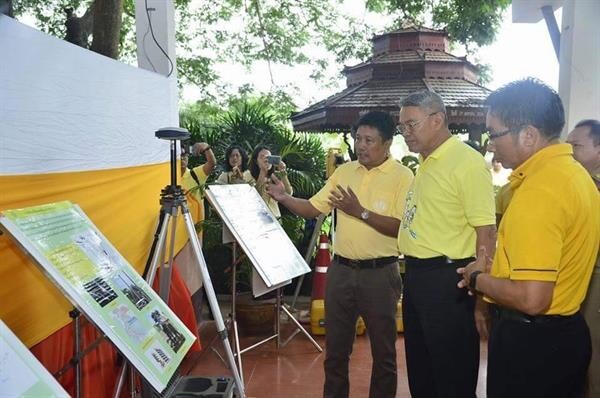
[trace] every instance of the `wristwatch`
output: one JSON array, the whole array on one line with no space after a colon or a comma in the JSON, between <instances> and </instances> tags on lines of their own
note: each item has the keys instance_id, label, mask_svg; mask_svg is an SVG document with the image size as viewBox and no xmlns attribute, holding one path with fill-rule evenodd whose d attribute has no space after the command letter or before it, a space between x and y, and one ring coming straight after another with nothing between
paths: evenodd
<instances>
[{"instance_id":1,"label":"wristwatch","mask_svg":"<svg viewBox=\"0 0 600 398\"><path fill-rule=\"evenodd\" d=\"M479 292L476 287L476 281L478 276L484 272L477 270L473 272L472 272L470 276L469 284L469 288L473 291L475 292Z\"/></svg>"},{"instance_id":2,"label":"wristwatch","mask_svg":"<svg viewBox=\"0 0 600 398\"><path fill-rule=\"evenodd\" d=\"M364 221L365 221L369 218L370 214L369 210L365 209L363 209L363 210L360 214L360 218Z\"/></svg>"}]
</instances>

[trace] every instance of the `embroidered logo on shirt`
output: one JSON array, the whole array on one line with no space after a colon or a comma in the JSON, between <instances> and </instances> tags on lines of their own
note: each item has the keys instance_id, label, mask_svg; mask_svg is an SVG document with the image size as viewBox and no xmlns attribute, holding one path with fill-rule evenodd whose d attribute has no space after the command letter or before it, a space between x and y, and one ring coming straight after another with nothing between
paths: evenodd
<instances>
[{"instance_id":1,"label":"embroidered logo on shirt","mask_svg":"<svg viewBox=\"0 0 600 398\"><path fill-rule=\"evenodd\" d=\"M407 194L405 207L403 217L401 224L401 229L407 229L412 238L415 239L418 237L415 231L411 229L411 225L414 220L417 210L417 205L412 203L414 194L414 192L410 190Z\"/></svg>"},{"instance_id":2,"label":"embroidered logo on shirt","mask_svg":"<svg viewBox=\"0 0 600 398\"><path fill-rule=\"evenodd\" d=\"M388 208L387 203L386 201L382 199L379 199L375 201L373 205L374 209L374 211L379 212L383 212Z\"/></svg>"}]
</instances>

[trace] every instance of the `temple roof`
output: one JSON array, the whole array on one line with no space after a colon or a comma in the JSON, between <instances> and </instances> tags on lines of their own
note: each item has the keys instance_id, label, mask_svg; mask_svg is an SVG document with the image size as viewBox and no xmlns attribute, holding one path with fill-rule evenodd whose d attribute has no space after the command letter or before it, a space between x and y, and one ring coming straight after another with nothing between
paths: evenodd
<instances>
[{"instance_id":1,"label":"temple roof","mask_svg":"<svg viewBox=\"0 0 600 398\"><path fill-rule=\"evenodd\" d=\"M464 58L455 56L451 54L442 51L420 50L411 50L380 54L362 63L352 66L348 66L344 68L344 72L362 67L367 65L374 64L399 63L410 62L421 62L425 61L440 62L451 62L462 63L467 62Z\"/></svg>"},{"instance_id":2,"label":"temple roof","mask_svg":"<svg viewBox=\"0 0 600 398\"><path fill-rule=\"evenodd\" d=\"M460 79L422 78L411 80L373 80L348 88L293 115L292 119L295 129L301 131L321 131L329 129L337 130L349 128L357 119L362 112L377 109L399 112L399 102L413 92L427 89L438 93L442 98L449 112L453 108L479 108L478 117L484 112L483 103L491 91L472 82ZM455 119L450 121L458 124L474 122L466 115L456 115ZM340 120L341 117L346 117L348 121Z\"/></svg>"},{"instance_id":3,"label":"temple roof","mask_svg":"<svg viewBox=\"0 0 600 398\"><path fill-rule=\"evenodd\" d=\"M485 128L485 109L482 104L491 91L477 84L479 69L464 58L449 54L449 40L446 31L410 26L376 36L372 39L373 47L372 56L367 61L342 69L346 79L346 89L291 116L294 130L307 131L348 131L361 115L370 110L381 110L390 112L397 118L400 101L415 91L428 90L438 93L446 104L449 125Z\"/></svg>"}]
</instances>

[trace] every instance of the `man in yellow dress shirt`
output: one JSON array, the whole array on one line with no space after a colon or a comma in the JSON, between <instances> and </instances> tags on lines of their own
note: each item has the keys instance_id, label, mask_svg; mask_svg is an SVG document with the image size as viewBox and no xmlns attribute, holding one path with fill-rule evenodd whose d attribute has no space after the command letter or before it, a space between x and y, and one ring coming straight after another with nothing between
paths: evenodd
<instances>
[{"instance_id":1,"label":"man in yellow dress shirt","mask_svg":"<svg viewBox=\"0 0 600 398\"><path fill-rule=\"evenodd\" d=\"M489 148L502 163L514 170L509 179L514 196L499 226L497 247L490 270L485 250L479 251L477 260L459 271L464 279L458 284L484 296L491 302L492 323L488 347L487 398L521 397L558 398L582 396L591 353L590 333L579 307L585 297L600 243L600 197L592 180L584 168L574 160L571 145L558 143L565 122L562 102L555 91L538 80L531 78L510 83L488 96L487 124L491 140Z\"/></svg>"},{"instance_id":2,"label":"man in yellow dress shirt","mask_svg":"<svg viewBox=\"0 0 600 398\"><path fill-rule=\"evenodd\" d=\"M402 215L402 205L408 187L413 177L411 171L392 158L389 151L395 130L395 122L388 113L374 111L366 114L358 121L355 136L355 149L359 160L344 164L338 167L321 190L309 200L295 198L285 192L283 184L274 176L275 185L268 186L271 196L295 213L306 218L313 218L322 213L327 214L334 208L338 209L337 227L334 248L334 259L328 270L325 303L326 345L324 398L347 398L349 393L348 366L354 340L358 315L362 316L368 329L372 348L373 363L369 398L392 398L396 397L397 373L395 341L397 336L395 316L402 285L398 267L398 251L396 238Z\"/></svg>"},{"instance_id":3,"label":"man in yellow dress shirt","mask_svg":"<svg viewBox=\"0 0 600 398\"><path fill-rule=\"evenodd\" d=\"M492 251L495 238L495 207L491 175L482 156L449 132L445 107L439 95L430 91L421 91L410 95L401 102L399 129L411 152L419 153L420 165L406 199L406 205L398 238L399 249L405 256L406 271L403 304L404 338L410 393L415 398L455 397L460 398L475 398L479 364L479 329L482 335L486 335L484 307L482 300L477 305L477 324L475 320L476 299L455 286L459 280L456 269L470 263L476 252L476 247L483 245Z\"/></svg>"}]
</instances>

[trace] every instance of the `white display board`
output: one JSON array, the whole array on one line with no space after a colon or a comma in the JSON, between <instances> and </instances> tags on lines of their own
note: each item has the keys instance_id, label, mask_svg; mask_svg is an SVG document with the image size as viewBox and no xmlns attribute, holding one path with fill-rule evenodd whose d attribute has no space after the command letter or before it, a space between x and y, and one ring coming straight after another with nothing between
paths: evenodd
<instances>
[{"instance_id":1,"label":"white display board","mask_svg":"<svg viewBox=\"0 0 600 398\"><path fill-rule=\"evenodd\" d=\"M196 338L162 300L100 232L78 206L66 201L21 209L3 211L0 216L0 224L35 261L49 278L82 313L105 334L108 338L151 385L159 392L163 391Z\"/></svg>"},{"instance_id":2,"label":"white display board","mask_svg":"<svg viewBox=\"0 0 600 398\"><path fill-rule=\"evenodd\" d=\"M62 387L27 348L0 319L0 396L4 398L31 397L70 397Z\"/></svg>"},{"instance_id":3,"label":"white display board","mask_svg":"<svg viewBox=\"0 0 600 398\"><path fill-rule=\"evenodd\" d=\"M232 184L230 185L211 185L206 191L206 196L232 234L251 261L255 269L264 283L266 289L261 290L262 293L287 283L292 279L311 271L303 257L298 251L254 187L247 184ZM255 289L255 296L258 295Z\"/></svg>"}]
</instances>

